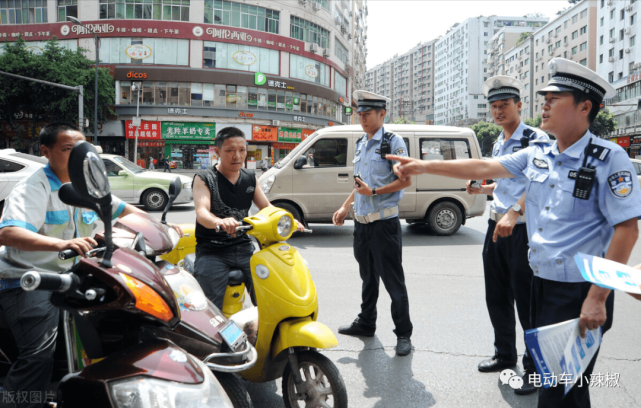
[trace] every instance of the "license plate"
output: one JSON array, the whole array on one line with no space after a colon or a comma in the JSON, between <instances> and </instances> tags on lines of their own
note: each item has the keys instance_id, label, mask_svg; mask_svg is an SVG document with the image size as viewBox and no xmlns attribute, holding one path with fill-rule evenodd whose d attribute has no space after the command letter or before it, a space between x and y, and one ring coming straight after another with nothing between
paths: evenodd
<instances>
[{"instance_id":1,"label":"license plate","mask_svg":"<svg viewBox=\"0 0 641 408\"><path fill-rule=\"evenodd\" d=\"M221 337L230 348L234 352L245 342L246 336L244 332L237 326L232 322L228 322L223 328L218 331Z\"/></svg>"}]
</instances>

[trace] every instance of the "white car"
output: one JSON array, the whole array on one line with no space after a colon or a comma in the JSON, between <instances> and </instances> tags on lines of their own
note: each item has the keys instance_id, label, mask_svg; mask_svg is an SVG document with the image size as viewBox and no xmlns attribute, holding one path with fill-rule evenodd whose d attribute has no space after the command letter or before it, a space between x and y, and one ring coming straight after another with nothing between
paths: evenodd
<instances>
[{"instance_id":1,"label":"white car","mask_svg":"<svg viewBox=\"0 0 641 408\"><path fill-rule=\"evenodd\" d=\"M641 184L641 160L635 159L631 159L631 161L636 172L636 174L640 184Z\"/></svg>"},{"instance_id":2,"label":"white car","mask_svg":"<svg viewBox=\"0 0 641 408\"><path fill-rule=\"evenodd\" d=\"M100 154L105 165L112 193L127 203L136 205L141 204L149 211L159 211L163 210L168 200L168 190L170 182L178 176L182 182L182 189L174 204L189 203L193 202L192 187L192 177L170 173L150 171L142 168L122 156L110 154Z\"/></svg>"},{"instance_id":3,"label":"white car","mask_svg":"<svg viewBox=\"0 0 641 408\"><path fill-rule=\"evenodd\" d=\"M15 149L1 149L0 154L0 215L3 209L5 200L17 183L33 174L39 169L43 168L47 165L48 161L45 157L41 157L17 152Z\"/></svg>"}]
</instances>

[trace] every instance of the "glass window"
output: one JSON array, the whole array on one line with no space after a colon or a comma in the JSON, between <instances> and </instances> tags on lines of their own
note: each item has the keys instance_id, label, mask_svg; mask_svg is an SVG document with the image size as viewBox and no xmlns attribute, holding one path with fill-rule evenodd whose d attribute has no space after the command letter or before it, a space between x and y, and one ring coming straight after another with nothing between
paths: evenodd
<instances>
[{"instance_id":1,"label":"glass window","mask_svg":"<svg viewBox=\"0 0 641 408\"><path fill-rule=\"evenodd\" d=\"M631 36L629 42L630 40L630 47L634 46L635 44L635 42L636 36Z\"/></svg>"},{"instance_id":2,"label":"glass window","mask_svg":"<svg viewBox=\"0 0 641 408\"><path fill-rule=\"evenodd\" d=\"M637 16L636 13L630 17L630 25L634 25L636 21Z\"/></svg>"},{"instance_id":3,"label":"glass window","mask_svg":"<svg viewBox=\"0 0 641 408\"><path fill-rule=\"evenodd\" d=\"M155 97L154 83L150 81L144 81L143 84L142 97L142 101L140 102L144 105L154 105L154 95Z\"/></svg>"},{"instance_id":4,"label":"glass window","mask_svg":"<svg viewBox=\"0 0 641 408\"><path fill-rule=\"evenodd\" d=\"M267 99L268 103L267 104L268 110L272 111L276 111L276 90L270 89L268 91Z\"/></svg>"},{"instance_id":5,"label":"glass window","mask_svg":"<svg viewBox=\"0 0 641 408\"><path fill-rule=\"evenodd\" d=\"M139 19L160 20L189 21L189 12L190 0L100 0L99 9L100 19ZM63 1L67 2L71 0L65 0ZM62 0L58 0L60 4Z\"/></svg>"},{"instance_id":6,"label":"glass window","mask_svg":"<svg viewBox=\"0 0 641 408\"><path fill-rule=\"evenodd\" d=\"M580 35L586 34L587 32L587 26L585 26L581 28L580 31Z\"/></svg>"},{"instance_id":7,"label":"glass window","mask_svg":"<svg viewBox=\"0 0 641 408\"><path fill-rule=\"evenodd\" d=\"M31 1L22 0L22 2L18 1L5 0L0 2L0 25L16 24L48 23L47 0ZM76 8L75 14L67 14L69 15L76 16L77 12L77 0L75 0L71 6ZM61 1L64 6L65 1Z\"/></svg>"},{"instance_id":8,"label":"glass window","mask_svg":"<svg viewBox=\"0 0 641 408\"><path fill-rule=\"evenodd\" d=\"M577 48L576 46L572 48L572 55L573 55L577 54L578 50L578 46Z\"/></svg>"},{"instance_id":9,"label":"glass window","mask_svg":"<svg viewBox=\"0 0 641 408\"><path fill-rule=\"evenodd\" d=\"M268 108L268 96L267 89L262 88L258 88L258 98L257 105L259 110L267 110Z\"/></svg>"},{"instance_id":10,"label":"glass window","mask_svg":"<svg viewBox=\"0 0 641 408\"><path fill-rule=\"evenodd\" d=\"M324 48L328 48L329 42L329 31L309 21L294 16L290 16L290 36L305 42L315 43Z\"/></svg>"},{"instance_id":11,"label":"glass window","mask_svg":"<svg viewBox=\"0 0 641 408\"><path fill-rule=\"evenodd\" d=\"M277 34L279 34L279 11L267 9L262 7L225 1L215 0L205 0L204 23L230 26L246 28Z\"/></svg>"},{"instance_id":12,"label":"glass window","mask_svg":"<svg viewBox=\"0 0 641 408\"><path fill-rule=\"evenodd\" d=\"M301 107L301 112L304 113L310 113L308 109L308 107L307 94L302 94L300 95Z\"/></svg>"},{"instance_id":13,"label":"glass window","mask_svg":"<svg viewBox=\"0 0 641 408\"><path fill-rule=\"evenodd\" d=\"M335 54L343 63L347 64L348 62L349 55L346 47L345 47L341 44L336 36L335 37Z\"/></svg>"},{"instance_id":14,"label":"glass window","mask_svg":"<svg viewBox=\"0 0 641 408\"><path fill-rule=\"evenodd\" d=\"M587 59L582 59L580 62L580 64L586 66L587 64Z\"/></svg>"},{"instance_id":15,"label":"glass window","mask_svg":"<svg viewBox=\"0 0 641 408\"><path fill-rule=\"evenodd\" d=\"M225 85L216 84L214 87L215 87L215 106L218 107L225 107L226 105L226 94Z\"/></svg>"},{"instance_id":16,"label":"glass window","mask_svg":"<svg viewBox=\"0 0 641 408\"><path fill-rule=\"evenodd\" d=\"M320 84L326 86L330 86L330 68L325 64L315 60L297 55L293 54L290 54L290 77Z\"/></svg>"},{"instance_id":17,"label":"glass window","mask_svg":"<svg viewBox=\"0 0 641 408\"><path fill-rule=\"evenodd\" d=\"M236 85L227 85L226 88L226 105L224 105L228 108L235 108L237 107L236 102L237 104L237 89Z\"/></svg>"},{"instance_id":18,"label":"glass window","mask_svg":"<svg viewBox=\"0 0 641 408\"><path fill-rule=\"evenodd\" d=\"M203 106L202 101L203 103L203 84L201 83L191 83L191 106Z\"/></svg>"},{"instance_id":19,"label":"glass window","mask_svg":"<svg viewBox=\"0 0 641 408\"><path fill-rule=\"evenodd\" d=\"M293 93L292 107L294 112L300 112L301 110L301 101L300 94L298 93Z\"/></svg>"},{"instance_id":20,"label":"glass window","mask_svg":"<svg viewBox=\"0 0 641 408\"><path fill-rule=\"evenodd\" d=\"M258 95L257 88L255 87L249 87L248 90L248 97L247 101L249 110L250 109L257 109Z\"/></svg>"},{"instance_id":21,"label":"glass window","mask_svg":"<svg viewBox=\"0 0 641 408\"><path fill-rule=\"evenodd\" d=\"M344 138L339 138L335 139L323 139L318 141L303 154L307 157L307 165L302 168L319 167L345 167L347 163L347 158L348 140Z\"/></svg>"},{"instance_id":22,"label":"glass window","mask_svg":"<svg viewBox=\"0 0 641 408\"><path fill-rule=\"evenodd\" d=\"M136 103L133 100L135 94L135 92L133 93L134 95L132 95L131 86L131 82L129 81L121 81L120 84L120 100L115 102L118 104L125 104Z\"/></svg>"},{"instance_id":23,"label":"glass window","mask_svg":"<svg viewBox=\"0 0 641 408\"><path fill-rule=\"evenodd\" d=\"M279 58L279 51L258 47L228 43L208 42L207 40L204 44L204 67L211 68L217 68L237 70L253 72L259 72L278 75L280 63Z\"/></svg>"},{"instance_id":24,"label":"glass window","mask_svg":"<svg viewBox=\"0 0 641 408\"><path fill-rule=\"evenodd\" d=\"M580 44L580 51L582 51L586 49L587 49L587 42L583 42L585 43Z\"/></svg>"},{"instance_id":25,"label":"glass window","mask_svg":"<svg viewBox=\"0 0 641 408\"><path fill-rule=\"evenodd\" d=\"M67 16L78 17L78 0L58 0L58 22L65 22ZM17 13L15 18L19 18L18 13ZM16 1L19 5L20 0ZM14 3L11 0L10 3ZM19 24L19 22L16 23Z\"/></svg>"},{"instance_id":26,"label":"glass window","mask_svg":"<svg viewBox=\"0 0 641 408\"><path fill-rule=\"evenodd\" d=\"M578 31L574 31L573 33L572 31L571 37L572 39L576 39L578 36Z\"/></svg>"},{"instance_id":27,"label":"glass window","mask_svg":"<svg viewBox=\"0 0 641 408\"><path fill-rule=\"evenodd\" d=\"M469 145L467 140L457 139L428 139L420 138L421 154L422 160L446 160L467 159L471 158L470 153Z\"/></svg>"},{"instance_id":28,"label":"glass window","mask_svg":"<svg viewBox=\"0 0 641 408\"><path fill-rule=\"evenodd\" d=\"M203 106L214 106L214 85L212 84L203 84Z\"/></svg>"},{"instance_id":29,"label":"glass window","mask_svg":"<svg viewBox=\"0 0 641 408\"><path fill-rule=\"evenodd\" d=\"M137 64L172 65L189 66L189 40L155 38L100 38L100 62L103 64Z\"/></svg>"},{"instance_id":30,"label":"glass window","mask_svg":"<svg viewBox=\"0 0 641 408\"><path fill-rule=\"evenodd\" d=\"M237 88L236 101L236 108L239 109L247 109L247 87L245 86L238 86Z\"/></svg>"},{"instance_id":31,"label":"glass window","mask_svg":"<svg viewBox=\"0 0 641 408\"><path fill-rule=\"evenodd\" d=\"M176 82L171 82L167 83L167 105L178 105L178 83Z\"/></svg>"},{"instance_id":32,"label":"glass window","mask_svg":"<svg viewBox=\"0 0 641 408\"><path fill-rule=\"evenodd\" d=\"M346 78L341 75L336 71L334 71L335 75L334 82L334 89L341 95L345 97L347 97L347 82Z\"/></svg>"},{"instance_id":33,"label":"glass window","mask_svg":"<svg viewBox=\"0 0 641 408\"><path fill-rule=\"evenodd\" d=\"M167 105L167 83L165 82L156 82L155 87L155 104L158 105Z\"/></svg>"},{"instance_id":34,"label":"glass window","mask_svg":"<svg viewBox=\"0 0 641 408\"><path fill-rule=\"evenodd\" d=\"M285 91L281 90L278 90L277 93L277 111L285 111Z\"/></svg>"},{"instance_id":35,"label":"glass window","mask_svg":"<svg viewBox=\"0 0 641 408\"><path fill-rule=\"evenodd\" d=\"M3 159L0 159L0 171L3 173L10 173L19 171L25 167L24 165L7 160Z\"/></svg>"}]
</instances>

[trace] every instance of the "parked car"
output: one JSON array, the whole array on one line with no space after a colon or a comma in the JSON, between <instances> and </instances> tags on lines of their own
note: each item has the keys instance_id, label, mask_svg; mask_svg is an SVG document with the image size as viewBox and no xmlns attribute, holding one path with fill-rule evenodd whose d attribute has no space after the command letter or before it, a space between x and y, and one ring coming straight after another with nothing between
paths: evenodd
<instances>
[{"instance_id":1,"label":"parked car","mask_svg":"<svg viewBox=\"0 0 641 408\"><path fill-rule=\"evenodd\" d=\"M641 160L635 159L631 159L631 161L636 172L636 174L640 184L641 184Z\"/></svg>"},{"instance_id":2,"label":"parked car","mask_svg":"<svg viewBox=\"0 0 641 408\"><path fill-rule=\"evenodd\" d=\"M48 161L45 157L40 157L18 152L14 149L2 149L0 152L0 215L4 206L4 201L18 182L28 177L39 169L43 168L47 165Z\"/></svg>"},{"instance_id":3,"label":"parked car","mask_svg":"<svg viewBox=\"0 0 641 408\"><path fill-rule=\"evenodd\" d=\"M364 134L360 125L326 127L311 135L271 169L262 175L259 180L261 187L273 204L290 212L295 218L304 222L330 223L334 212L340 207L353 189L354 156L356 143ZM465 190L466 181L442 176L421 175L413 177L412 185L404 190L404 195L399 204L400 210L399 217L410 223L426 223L435 235L450 235L455 233L468 218L483 215L486 208L486 197L481 195L468 195ZM394 132L404 139L409 156L426 160L480 159L481 153L477 139L472 130L465 128L419 125L397 125L385 125L385 130ZM309 159L313 154L313 165Z\"/></svg>"},{"instance_id":4,"label":"parked car","mask_svg":"<svg viewBox=\"0 0 641 408\"><path fill-rule=\"evenodd\" d=\"M106 167L112 193L127 203L144 205L147 211L163 210L168 200L168 190L170 182L177 177L181 177L182 185L182 191L173 204L189 203L193 201L192 190L192 177L170 173L149 171L135 164L122 156L110 154L100 154Z\"/></svg>"}]
</instances>

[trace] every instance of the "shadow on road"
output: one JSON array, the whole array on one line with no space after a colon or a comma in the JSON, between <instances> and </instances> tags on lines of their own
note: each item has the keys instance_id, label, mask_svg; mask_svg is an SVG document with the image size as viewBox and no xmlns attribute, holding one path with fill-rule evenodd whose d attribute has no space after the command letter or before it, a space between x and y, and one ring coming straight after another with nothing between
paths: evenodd
<instances>
[{"instance_id":1,"label":"shadow on road","mask_svg":"<svg viewBox=\"0 0 641 408\"><path fill-rule=\"evenodd\" d=\"M340 364L355 364L360 370L365 381L365 389L362 396L373 401L378 400L373 407L383 408L394 407L430 407L436 403L435 399L422 382L415 379L412 371L413 351L410 355L403 357L395 356L391 357L387 354L378 338L361 338L364 348L358 355L358 359L344 357L336 361Z\"/></svg>"},{"instance_id":2,"label":"shadow on road","mask_svg":"<svg viewBox=\"0 0 641 408\"><path fill-rule=\"evenodd\" d=\"M276 408L285 407L282 395L278 393L278 387L275 381L272 381L264 383L254 383L244 380L243 381L244 385L251 397L254 407ZM282 381L279 378L277 381Z\"/></svg>"}]
</instances>

